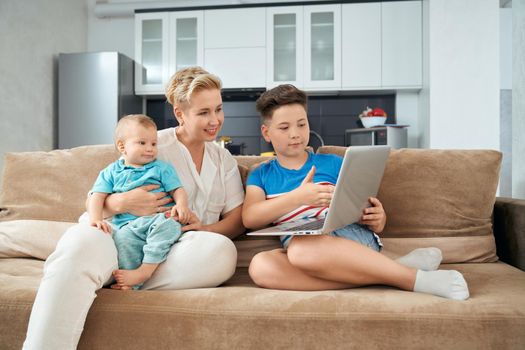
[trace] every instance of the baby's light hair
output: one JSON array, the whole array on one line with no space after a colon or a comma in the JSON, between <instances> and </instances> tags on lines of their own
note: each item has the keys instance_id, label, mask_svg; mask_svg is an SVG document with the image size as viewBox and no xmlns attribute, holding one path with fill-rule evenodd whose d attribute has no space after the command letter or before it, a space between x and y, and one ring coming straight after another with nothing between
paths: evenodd
<instances>
[{"instance_id":1,"label":"baby's light hair","mask_svg":"<svg viewBox=\"0 0 525 350\"><path fill-rule=\"evenodd\" d=\"M217 76L209 73L201 67L195 66L197 67L190 67L177 71L172 77L166 88L165 94L168 101L172 106L178 105L179 106L190 101L192 94L201 90L214 89L220 90L222 87L222 82Z\"/></svg>"},{"instance_id":2,"label":"baby's light hair","mask_svg":"<svg viewBox=\"0 0 525 350\"><path fill-rule=\"evenodd\" d=\"M133 123L140 125L146 128L151 128L158 129L153 119L146 115L142 114L133 114L131 115L127 115L121 118L118 122L115 131L115 144L120 140L125 140L126 132L126 128Z\"/></svg>"}]
</instances>

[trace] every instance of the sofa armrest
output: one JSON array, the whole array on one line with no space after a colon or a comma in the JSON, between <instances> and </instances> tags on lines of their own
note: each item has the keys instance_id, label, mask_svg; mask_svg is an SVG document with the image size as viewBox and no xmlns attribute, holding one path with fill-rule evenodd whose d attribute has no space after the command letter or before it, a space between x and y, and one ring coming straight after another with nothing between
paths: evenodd
<instances>
[{"instance_id":1,"label":"sofa armrest","mask_svg":"<svg viewBox=\"0 0 525 350\"><path fill-rule=\"evenodd\" d=\"M498 256L500 260L525 271L525 200L509 198L497 197L494 207L493 218L493 227Z\"/></svg>"}]
</instances>

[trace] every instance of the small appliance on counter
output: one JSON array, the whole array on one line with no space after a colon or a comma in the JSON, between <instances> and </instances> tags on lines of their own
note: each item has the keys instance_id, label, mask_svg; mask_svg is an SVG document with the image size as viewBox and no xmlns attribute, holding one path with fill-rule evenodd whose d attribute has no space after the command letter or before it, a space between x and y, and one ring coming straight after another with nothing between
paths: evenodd
<instances>
[{"instance_id":1,"label":"small appliance on counter","mask_svg":"<svg viewBox=\"0 0 525 350\"><path fill-rule=\"evenodd\" d=\"M344 138L345 142L345 146L379 145L387 145L393 148L407 148L407 131L408 125L384 124L383 126L379 126L368 128L364 128L346 129Z\"/></svg>"}]
</instances>

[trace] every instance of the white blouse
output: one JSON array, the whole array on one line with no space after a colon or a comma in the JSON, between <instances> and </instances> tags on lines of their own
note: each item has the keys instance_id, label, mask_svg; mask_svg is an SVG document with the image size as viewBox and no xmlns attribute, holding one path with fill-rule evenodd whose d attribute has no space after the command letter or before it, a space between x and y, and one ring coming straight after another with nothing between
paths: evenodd
<instances>
[{"instance_id":1,"label":"white blouse","mask_svg":"<svg viewBox=\"0 0 525 350\"><path fill-rule=\"evenodd\" d=\"M212 142L206 142L203 161L200 174L199 174L188 150L177 138L175 127L158 131L158 159L171 163L174 166L187 193L189 207L199 218L202 224L210 224L218 222L221 214L226 213L242 204L244 199L244 192L236 160L228 151Z\"/></svg>"}]
</instances>

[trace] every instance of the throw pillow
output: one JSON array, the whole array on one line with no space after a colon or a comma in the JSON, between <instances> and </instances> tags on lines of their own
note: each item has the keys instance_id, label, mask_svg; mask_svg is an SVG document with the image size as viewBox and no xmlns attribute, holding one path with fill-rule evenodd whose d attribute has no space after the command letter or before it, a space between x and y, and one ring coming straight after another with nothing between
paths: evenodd
<instances>
[{"instance_id":1,"label":"throw pillow","mask_svg":"<svg viewBox=\"0 0 525 350\"><path fill-rule=\"evenodd\" d=\"M15 220L11 221L0 222L0 258L31 257L45 260L55 249L58 241L66 230L76 223L70 223L53 221L37 220Z\"/></svg>"},{"instance_id":2,"label":"throw pillow","mask_svg":"<svg viewBox=\"0 0 525 350\"><path fill-rule=\"evenodd\" d=\"M66 150L56 150L48 152L31 152L9 153L5 154L3 179L0 197L0 221L10 220L31 219L76 222L78 218L85 210L85 203L86 197L100 171L119 156L113 145L96 145L94 146L84 146Z\"/></svg>"}]
</instances>

